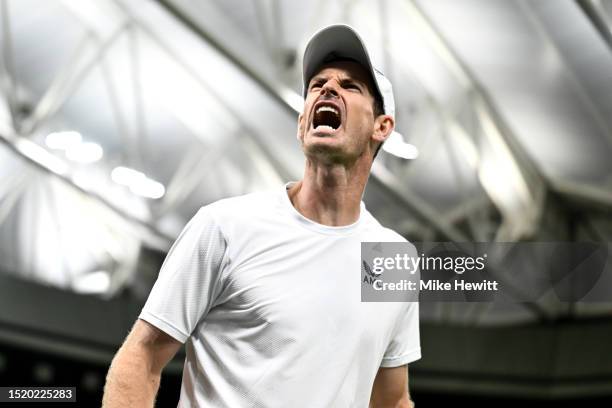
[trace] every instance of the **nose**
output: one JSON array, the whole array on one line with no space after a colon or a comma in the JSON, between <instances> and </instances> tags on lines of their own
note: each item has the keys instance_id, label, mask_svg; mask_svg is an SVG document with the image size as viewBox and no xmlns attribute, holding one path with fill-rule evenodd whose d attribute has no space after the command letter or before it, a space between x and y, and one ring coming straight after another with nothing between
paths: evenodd
<instances>
[{"instance_id":1,"label":"nose","mask_svg":"<svg viewBox=\"0 0 612 408\"><path fill-rule=\"evenodd\" d=\"M337 97L338 95L338 91L332 81L327 81L321 88L320 92L321 96L326 96Z\"/></svg>"}]
</instances>

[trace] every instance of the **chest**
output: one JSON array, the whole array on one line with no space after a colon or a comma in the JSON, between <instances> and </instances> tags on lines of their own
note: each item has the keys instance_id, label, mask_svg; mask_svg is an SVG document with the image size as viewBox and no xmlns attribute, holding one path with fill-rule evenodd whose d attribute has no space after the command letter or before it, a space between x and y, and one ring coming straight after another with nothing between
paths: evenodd
<instances>
[{"instance_id":1,"label":"chest","mask_svg":"<svg viewBox=\"0 0 612 408\"><path fill-rule=\"evenodd\" d=\"M299 341L300 337L318 338L330 343L349 337L370 343L388 335L398 314L398 305L390 304L361 302L360 238L346 237L324 237L305 234L293 236L268 236L268 240L253 237L243 242L239 252L234 253L220 308L225 319L232 319L238 325L247 324L260 332L272 332L274 336Z\"/></svg>"}]
</instances>

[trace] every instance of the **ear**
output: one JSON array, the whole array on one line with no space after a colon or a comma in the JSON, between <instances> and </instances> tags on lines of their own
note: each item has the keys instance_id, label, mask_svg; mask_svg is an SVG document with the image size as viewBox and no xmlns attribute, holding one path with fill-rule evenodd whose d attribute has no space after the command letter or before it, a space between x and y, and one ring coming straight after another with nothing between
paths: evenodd
<instances>
[{"instance_id":1,"label":"ear","mask_svg":"<svg viewBox=\"0 0 612 408\"><path fill-rule=\"evenodd\" d=\"M375 119L374 126L374 131L372 136L373 142L376 142L376 144L384 142L391 134L393 132L395 123L393 117L389 115L380 115Z\"/></svg>"},{"instance_id":2,"label":"ear","mask_svg":"<svg viewBox=\"0 0 612 408\"><path fill-rule=\"evenodd\" d=\"M297 139L303 143L304 131L304 120L303 115L301 112L298 117L297 126Z\"/></svg>"}]
</instances>

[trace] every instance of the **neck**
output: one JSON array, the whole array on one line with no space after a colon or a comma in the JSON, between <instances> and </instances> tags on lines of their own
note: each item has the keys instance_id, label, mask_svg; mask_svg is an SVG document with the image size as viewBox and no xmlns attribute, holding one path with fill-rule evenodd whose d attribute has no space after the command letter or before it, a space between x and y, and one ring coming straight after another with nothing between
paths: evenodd
<instances>
[{"instance_id":1,"label":"neck","mask_svg":"<svg viewBox=\"0 0 612 408\"><path fill-rule=\"evenodd\" d=\"M331 226L342 226L351 224L357 221L360 215L360 204L369 174L370 168L369 164L359 160L351 166L340 164L319 163L307 157L303 180L295 184L288 192L289 197L295 209L307 218L320 224Z\"/></svg>"}]
</instances>

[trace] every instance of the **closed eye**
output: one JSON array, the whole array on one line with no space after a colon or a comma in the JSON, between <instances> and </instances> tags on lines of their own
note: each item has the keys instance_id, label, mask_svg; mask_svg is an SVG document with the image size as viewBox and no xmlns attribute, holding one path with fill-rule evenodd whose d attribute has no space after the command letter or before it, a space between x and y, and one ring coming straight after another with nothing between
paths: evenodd
<instances>
[{"instance_id":1,"label":"closed eye","mask_svg":"<svg viewBox=\"0 0 612 408\"><path fill-rule=\"evenodd\" d=\"M311 90L319 88L323 85L323 81L319 80L312 82L309 89Z\"/></svg>"}]
</instances>

